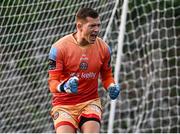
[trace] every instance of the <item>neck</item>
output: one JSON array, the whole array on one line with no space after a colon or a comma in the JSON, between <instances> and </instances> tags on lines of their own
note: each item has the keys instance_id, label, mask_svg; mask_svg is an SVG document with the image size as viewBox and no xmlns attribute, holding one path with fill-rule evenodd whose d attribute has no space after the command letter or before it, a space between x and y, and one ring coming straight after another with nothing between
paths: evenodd
<instances>
[{"instance_id":1,"label":"neck","mask_svg":"<svg viewBox=\"0 0 180 134\"><path fill-rule=\"evenodd\" d=\"M78 32L77 31L74 35L74 37L76 40L78 44L78 45L82 46L86 46L90 44L83 38L82 37L80 33Z\"/></svg>"}]
</instances>

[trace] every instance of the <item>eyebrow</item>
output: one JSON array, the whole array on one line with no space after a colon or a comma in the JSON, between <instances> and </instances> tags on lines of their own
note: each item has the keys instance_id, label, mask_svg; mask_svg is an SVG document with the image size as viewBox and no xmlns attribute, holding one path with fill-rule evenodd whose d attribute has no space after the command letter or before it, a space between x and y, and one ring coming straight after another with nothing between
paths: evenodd
<instances>
[{"instance_id":1,"label":"eyebrow","mask_svg":"<svg viewBox=\"0 0 180 134\"><path fill-rule=\"evenodd\" d=\"M94 26L99 25L97 26L101 25L101 23L97 23L95 24L91 24L89 25Z\"/></svg>"}]
</instances>

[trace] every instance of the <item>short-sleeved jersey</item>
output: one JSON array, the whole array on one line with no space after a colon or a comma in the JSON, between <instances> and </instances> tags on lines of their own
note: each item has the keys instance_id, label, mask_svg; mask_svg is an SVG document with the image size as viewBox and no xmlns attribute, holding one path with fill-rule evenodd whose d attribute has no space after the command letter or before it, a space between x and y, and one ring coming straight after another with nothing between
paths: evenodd
<instances>
[{"instance_id":1,"label":"short-sleeved jersey","mask_svg":"<svg viewBox=\"0 0 180 134\"><path fill-rule=\"evenodd\" d=\"M111 83L115 83L112 75L112 70L110 64L111 52L108 46L103 40L98 37L95 42L94 44L91 44L85 47L80 47L74 37L73 34L70 34L65 36L52 45L49 55L49 80L48 80L50 91L51 91L53 95L53 99L52 103L54 106L57 105L61 104L66 105L76 104L100 97L98 95L98 78L100 74L102 81L105 90ZM76 76L79 78L78 85L78 92L77 94L73 94L62 92L58 92L57 90L57 86L61 83L68 80L71 76Z\"/></svg>"}]
</instances>

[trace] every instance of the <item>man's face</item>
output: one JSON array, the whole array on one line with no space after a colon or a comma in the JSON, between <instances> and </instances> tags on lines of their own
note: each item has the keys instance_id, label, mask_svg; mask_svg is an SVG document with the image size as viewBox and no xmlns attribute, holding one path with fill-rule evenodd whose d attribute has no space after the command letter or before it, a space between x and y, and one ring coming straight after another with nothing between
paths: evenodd
<instances>
[{"instance_id":1,"label":"man's face","mask_svg":"<svg viewBox=\"0 0 180 134\"><path fill-rule=\"evenodd\" d=\"M84 40L88 42L89 44L93 44L95 41L97 36L98 36L100 29L100 21L99 17L94 19L95 18L87 17L85 22L83 24L82 22L81 32L81 36L83 39Z\"/></svg>"}]
</instances>

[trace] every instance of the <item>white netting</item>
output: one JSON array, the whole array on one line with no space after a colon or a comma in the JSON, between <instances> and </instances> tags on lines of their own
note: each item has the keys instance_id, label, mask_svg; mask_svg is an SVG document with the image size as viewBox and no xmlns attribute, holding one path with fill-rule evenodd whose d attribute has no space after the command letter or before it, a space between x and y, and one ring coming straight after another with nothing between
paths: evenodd
<instances>
[{"instance_id":1,"label":"white netting","mask_svg":"<svg viewBox=\"0 0 180 134\"><path fill-rule=\"evenodd\" d=\"M180 38L179 34L180 30L180 2L177 0L144 0L142 1L138 0L129 0L129 8L127 16L125 38L123 46L123 51L120 74L120 81L122 88L121 96L118 100L115 114L114 127L114 132L151 132L155 133L160 132L180 132L180 117L179 119L180 100ZM117 42L116 38L120 31L115 32L118 27L115 27L109 37L110 44L113 49L113 53L116 54L117 46L118 40ZM104 117L107 117L109 113L109 103L106 103L105 113ZM116 19L114 27L116 23L120 23L120 19ZM108 122L108 118L104 119L104 123ZM112 39L113 35L116 36L115 39ZM115 60L113 60L113 64L115 64Z\"/></svg>"},{"instance_id":2,"label":"white netting","mask_svg":"<svg viewBox=\"0 0 180 134\"><path fill-rule=\"evenodd\" d=\"M49 114L50 108L50 101L51 95L50 95L47 83L48 73L48 56L49 50L52 44L61 37L75 30L74 19L75 21L75 14L80 7L94 7L101 14L102 24L102 31L101 36L105 33L109 18L110 18L115 4L115 0L101 0L103 1L95 0L42 0L44 1L36 0L3 0L0 4L0 22L1 26L0 31L0 81L0 94L1 92L0 100L1 104L0 109L1 109L0 116L0 132L54 132L52 122Z\"/></svg>"},{"instance_id":3,"label":"white netting","mask_svg":"<svg viewBox=\"0 0 180 134\"><path fill-rule=\"evenodd\" d=\"M107 36L106 40L113 50L112 63L114 68L118 42L117 38L120 31L119 30L122 1L114 0L46 0L42 1L38 0L5 0L0 3L0 22L1 26L0 31L0 100L0 132L54 132L52 121L49 114L50 108L50 100L51 96L48 90L47 82L48 58L48 53L51 46L55 41L66 34L73 32L75 29L74 20L74 16L77 10L81 7L86 6L95 8L100 14L102 21L102 28L101 37ZM122 91L120 97L117 102L114 125L114 132L180 132L179 104L180 100L180 82L179 78L180 74L180 22L180 4L179 0L129 0L129 7L126 25L126 30L124 43L120 76L120 82L122 86ZM104 109L101 132L107 132L107 128L109 111L109 99L104 91L100 89L100 93ZM116 12L113 15L114 7ZM110 30L107 24L110 23ZM116 8L116 2L119 2ZM113 21L111 22L111 17L113 17Z\"/></svg>"}]
</instances>

